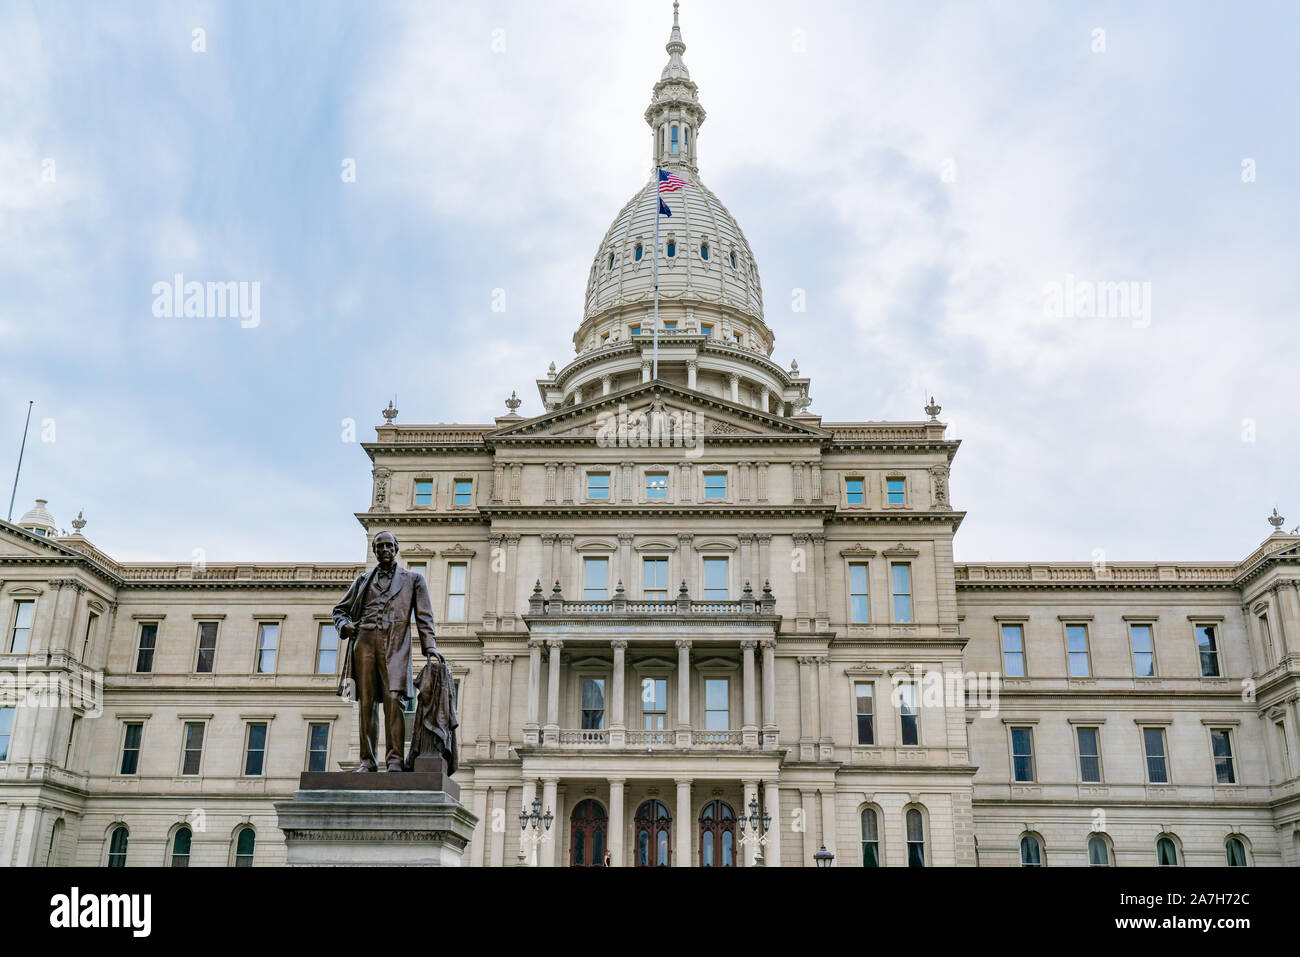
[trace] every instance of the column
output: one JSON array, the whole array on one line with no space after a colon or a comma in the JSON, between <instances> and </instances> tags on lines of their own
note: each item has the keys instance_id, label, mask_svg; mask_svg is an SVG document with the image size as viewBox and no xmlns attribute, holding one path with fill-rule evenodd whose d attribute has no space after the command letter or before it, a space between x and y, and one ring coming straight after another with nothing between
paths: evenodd
<instances>
[{"instance_id":1,"label":"column","mask_svg":"<svg viewBox=\"0 0 1300 957\"><path fill-rule=\"evenodd\" d=\"M837 845L835 802L834 788L820 791L822 820L821 835L822 844L830 851L836 855L836 859L832 866L837 866L841 863L840 859L841 855Z\"/></svg>"},{"instance_id":2,"label":"column","mask_svg":"<svg viewBox=\"0 0 1300 957\"><path fill-rule=\"evenodd\" d=\"M742 807L737 811L740 816L747 818L750 812L750 802L757 800L757 790L758 782L754 780L744 780L743 785ZM756 852L757 848L754 843L747 843L744 848L743 857L743 866L750 867L755 865ZM748 822L745 833L749 834Z\"/></svg>"},{"instance_id":3,"label":"column","mask_svg":"<svg viewBox=\"0 0 1300 957\"><path fill-rule=\"evenodd\" d=\"M610 704L610 747L623 748L626 744L625 699L625 658L626 640L616 639L611 642L613 650L612 685Z\"/></svg>"},{"instance_id":4,"label":"column","mask_svg":"<svg viewBox=\"0 0 1300 957\"><path fill-rule=\"evenodd\" d=\"M602 392L602 396L608 395L611 392L612 376L606 374L601 377Z\"/></svg>"},{"instance_id":5,"label":"column","mask_svg":"<svg viewBox=\"0 0 1300 957\"><path fill-rule=\"evenodd\" d=\"M556 500L555 494L556 472L556 463L550 462L545 463L544 498L545 504L553 504ZM543 535L544 541L547 536Z\"/></svg>"},{"instance_id":6,"label":"column","mask_svg":"<svg viewBox=\"0 0 1300 957\"><path fill-rule=\"evenodd\" d=\"M518 611L516 590L517 586L517 555L520 536L517 532L505 535L506 547L505 573L502 579L503 603L498 606L499 618L499 627L514 631Z\"/></svg>"},{"instance_id":7,"label":"column","mask_svg":"<svg viewBox=\"0 0 1300 957\"><path fill-rule=\"evenodd\" d=\"M525 812L530 812L532 803L537 793L537 780L530 778L524 778L523 787L521 810ZM525 855L524 859L526 866L537 866L540 859L540 847L536 851L530 850L525 853L524 832L521 828L520 843L520 853ZM506 827L511 828L517 826L515 821L506 821ZM528 827L527 831L531 833L532 829Z\"/></svg>"},{"instance_id":8,"label":"column","mask_svg":"<svg viewBox=\"0 0 1300 957\"><path fill-rule=\"evenodd\" d=\"M697 388L697 382L698 362L693 359L687 361L688 381L688 388L693 390Z\"/></svg>"},{"instance_id":9,"label":"column","mask_svg":"<svg viewBox=\"0 0 1300 957\"><path fill-rule=\"evenodd\" d=\"M754 534L741 532L738 536L740 554L739 559L740 584L742 589L745 581L749 581L757 594L762 590L762 581L755 581L753 556L754 552Z\"/></svg>"},{"instance_id":10,"label":"column","mask_svg":"<svg viewBox=\"0 0 1300 957\"><path fill-rule=\"evenodd\" d=\"M680 577L686 581L688 590L695 596L696 590L696 580L695 555L693 547L693 533L678 533L679 545L678 552ZM675 598L674 590L670 582L670 599Z\"/></svg>"},{"instance_id":11,"label":"column","mask_svg":"<svg viewBox=\"0 0 1300 957\"><path fill-rule=\"evenodd\" d=\"M760 533L756 535L758 543L758 568L752 584L756 593L761 593L764 583L771 578L769 555L771 533ZM760 496L760 500L766 500L765 490Z\"/></svg>"},{"instance_id":12,"label":"column","mask_svg":"<svg viewBox=\"0 0 1300 957\"><path fill-rule=\"evenodd\" d=\"M829 655L818 656L818 699L820 708L819 721L819 757L823 760L833 759L832 712L831 704L832 690L830 676Z\"/></svg>"},{"instance_id":13,"label":"column","mask_svg":"<svg viewBox=\"0 0 1300 957\"><path fill-rule=\"evenodd\" d=\"M811 570L813 579L815 603L813 610L816 630L825 630L829 628L826 597L826 587L825 534L818 533L811 536L813 548L812 565Z\"/></svg>"},{"instance_id":14,"label":"column","mask_svg":"<svg viewBox=\"0 0 1300 957\"><path fill-rule=\"evenodd\" d=\"M504 849L505 833L504 829L500 831L491 828L489 820L490 842L490 865L496 867L504 866ZM507 787L493 787L491 794L492 813L494 817L499 812L503 819L507 811Z\"/></svg>"},{"instance_id":15,"label":"column","mask_svg":"<svg viewBox=\"0 0 1300 957\"><path fill-rule=\"evenodd\" d=\"M770 390L766 387L762 387L760 390L760 401L762 411L766 413L770 412Z\"/></svg>"},{"instance_id":16,"label":"column","mask_svg":"<svg viewBox=\"0 0 1300 957\"><path fill-rule=\"evenodd\" d=\"M502 554L502 548L505 537L501 534L494 534L489 536L489 565L490 577L486 595L485 626L490 629L495 629L497 625L498 610L501 606L502 596L504 589L504 577L499 570L501 566L498 559Z\"/></svg>"},{"instance_id":17,"label":"column","mask_svg":"<svg viewBox=\"0 0 1300 957\"><path fill-rule=\"evenodd\" d=\"M816 805L816 796L813 791L800 789L800 804L803 815L803 825L801 859L801 866L810 867L815 866L814 855L819 848L818 842L820 829L818 825L818 809Z\"/></svg>"},{"instance_id":18,"label":"column","mask_svg":"<svg viewBox=\"0 0 1300 957\"><path fill-rule=\"evenodd\" d=\"M573 551L574 535L570 533L560 533L559 540L558 559L556 565L556 577L561 583L562 590L567 594L570 599L581 596L580 592L573 589L581 587L581 582L576 583L570 582L574 550Z\"/></svg>"},{"instance_id":19,"label":"column","mask_svg":"<svg viewBox=\"0 0 1300 957\"><path fill-rule=\"evenodd\" d=\"M764 810L771 818L771 828L766 832L768 841L764 851L764 862L766 866L771 867L781 866L781 835L784 822L781 815L778 780L770 779L764 782Z\"/></svg>"},{"instance_id":20,"label":"column","mask_svg":"<svg viewBox=\"0 0 1300 957\"><path fill-rule=\"evenodd\" d=\"M687 639L677 639L676 644L678 652L678 719L676 733L676 742L678 747L690 747L692 739L690 700L690 669L689 664L691 641Z\"/></svg>"},{"instance_id":21,"label":"column","mask_svg":"<svg viewBox=\"0 0 1300 957\"><path fill-rule=\"evenodd\" d=\"M490 832L490 823L487 817L488 788L475 786L472 791L471 803L473 812L480 822L475 829L469 848L470 854L470 866L485 866L485 848L487 841L487 836Z\"/></svg>"},{"instance_id":22,"label":"column","mask_svg":"<svg viewBox=\"0 0 1300 957\"><path fill-rule=\"evenodd\" d=\"M543 801L542 814L545 815L548 809L555 815L550 832L550 840L542 843L539 853L539 862L542 866L551 867L555 866L558 835L561 829L560 812L557 806L557 790L558 778L550 777L543 779Z\"/></svg>"},{"instance_id":23,"label":"column","mask_svg":"<svg viewBox=\"0 0 1300 957\"><path fill-rule=\"evenodd\" d=\"M809 609L808 587L809 569L812 563L810 535L799 533L792 536L794 546L803 556L803 569L795 574L796 610L796 630L801 631L810 631L811 617Z\"/></svg>"},{"instance_id":24,"label":"column","mask_svg":"<svg viewBox=\"0 0 1300 957\"><path fill-rule=\"evenodd\" d=\"M513 666L513 655L500 655L498 659L498 681L501 686L500 694L493 696L496 714L495 730L492 737L495 744L496 758L508 758L510 734L510 711L512 703L511 689Z\"/></svg>"},{"instance_id":25,"label":"column","mask_svg":"<svg viewBox=\"0 0 1300 957\"><path fill-rule=\"evenodd\" d=\"M622 581L625 588L630 595L633 591L633 571L630 554L633 537L632 533L625 532L618 535L620 549L619 554L619 561L618 580Z\"/></svg>"},{"instance_id":26,"label":"column","mask_svg":"<svg viewBox=\"0 0 1300 957\"><path fill-rule=\"evenodd\" d=\"M492 699L495 682L495 668L496 656L484 654L481 674L479 698L480 712L475 737L477 751L479 758L491 758Z\"/></svg>"},{"instance_id":27,"label":"column","mask_svg":"<svg viewBox=\"0 0 1300 957\"><path fill-rule=\"evenodd\" d=\"M556 579L554 572L555 547L557 536L553 533L542 533L540 537L542 546L542 572L539 578L543 587L543 592L545 596L549 597L553 583ZM553 502L553 498L548 495L548 501Z\"/></svg>"},{"instance_id":28,"label":"column","mask_svg":"<svg viewBox=\"0 0 1300 957\"><path fill-rule=\"evenodd\" d=\"M560 657L563 643L559 640L551 639L547 642L549 650L548 681L548 702L547 721L544 731L544 743L549 746L558 746L560 678Z\"/></svg>"},{"instance_id":29,"label":"column","mask_svg":"<svg viewBox=\"0 0 1300 957\"><path fill-rule=\"evenodd\" d=\"M620 778L609 778L610 792L608 814L609 827L606 841L611 854L611 866L618 867L626 866L624 860L624 807L625 799L624 790L625 780Z\"/></svg>"},{"instance_id":30,"label":"column","mask_svg":"<svg viewBox=\"0 0 1300 957\"><path fill-rule=\"evenodd\" d=\"M738 374L734 373L729 373L728 378L731 402L739 402L739 384L740 378Z\"/></svg>"},{"instance_id":31,"label":"column","mask_svg":"<svg viewBox=\"0 0 1300 957\"><path fill-rule=\"evenodd\" d=\"M539 743L539 715L541 652L542 641L535 639L530 639L527 644L529 651L528 704L527 720L525 726L525 744L535 746Z\"/></svg>"},{"instance_id":32,"label":"column","mask_svg":"<svg viewBox=\"0 0 1300 957\"><path fill-rule=\"evenodd\" d=\"M775 717L775 639L763 640L763 677L762 681L763 707L763 747L767 749L776 749L778 733Z\"/></svg>"},{"instance_id":33,"label":"column","mask_svg":"<svg viewBox=\"0 0 1300 957\"><path fill-rule=\"evenodd\" d=\"M563 502L571 505L574 501L574 483L576 464L575 462L567 462L562 464L564 468L563 489Z\"/></svg>"},{"instance_id":34,"label":"column","mask_svg":"<svg viewBox=\"0 0 1300 957\"><path fill-rule=\"evenodd\" d=\"M641 382L649 382L651 377L651 362L648 360L643 360L641 366Z\"/></svg>"},{"instance_id":35,"label":"column","mask_svg":"<svg viewBox=\"0 0 1300 957\"><path fill-rule=\"evenodd\" d=\"M799 685L800 689L799 700L799 732L800 760L805 761L815 760L814 756L815 744L813 720L814 697L812 681L812 665L813 659L809 656L799 656L797 660L799 668Z\"/></svg>"},{"instance_id":36,"label":"column","mask_svg":"<svg viewBox=\"0 0 1300 957\"><path fill-rule=\"evenodd\" d=\"M755 640L745 640L740 643L743 655L742 729L742 744L746 747L756 747L758 743L757 734L755 664Z\"/></svg>"},{"instance_id":37,"label":"column","mask_svg":"<svg viewBox=\"0 0 1300 957\"><path fill-rule=\"evenodd\" d=\"M691 850L691 840L695 819L692 809L692 779L676 779L677 791L674 826L675 839L674 866L683 867L693 866Z\"/></svg>"}]
</instances>

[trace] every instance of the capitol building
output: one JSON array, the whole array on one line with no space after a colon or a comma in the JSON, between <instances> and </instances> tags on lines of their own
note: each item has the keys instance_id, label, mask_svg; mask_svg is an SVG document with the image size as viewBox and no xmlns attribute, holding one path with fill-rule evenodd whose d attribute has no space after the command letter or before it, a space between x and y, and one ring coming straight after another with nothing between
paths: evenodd
<instances>
[{"instance_id":1,"label":"capitol building","mask_svg":"<svg viewBox=\"0 0 1300 957\"><path fill-rule=\"evenodd\" d=\"M1300 866L1300 536L1283 533L1281 515L1253 553L1215 563L955 563L952 544L965 514L949 497L958 446L934 401L912 421L825 421L812 410L810 379L777 357L754 252L734 216L704 182L701 132L706 118L675 14L664 65L647 106L647 175L596 246L571 360L536 380L543 414L522 416L516 396L494 422L448 425L406 423L391 404L364 450L373 472L372 496L354 515L367 534L393 532L401 563L427 577L439 644L456 678L461 800L479 820L462 863L486 866L620 866ZM274 805L292 797L302 772L354 769L359 761L357 706L335 695L342 648L330 611L366 563L121 563L95 546L80 514L64 533L43 500L14 523L0 522L0 864L18 866L278 866L287 856ZM521 828L521 813L537 806L551 826ZM659 169L689 184L661 195Z\"/></svg>"}]
</instances>

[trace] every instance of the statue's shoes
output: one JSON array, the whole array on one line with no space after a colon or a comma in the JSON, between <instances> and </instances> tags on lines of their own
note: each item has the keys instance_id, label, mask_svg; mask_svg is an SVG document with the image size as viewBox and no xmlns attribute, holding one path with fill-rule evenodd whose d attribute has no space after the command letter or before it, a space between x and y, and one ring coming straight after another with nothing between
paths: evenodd
<instances>
[{"instance_id":1,"label":"statue's shoes","mask_svg":"<svg viewBox=\"0 0 1300 957\"><path fill-rule=\"evenodd\" d=\"M377 772L378 770L377 766L375 765L362 764L358 769L358 771L363 772Z\"/></svg>"},{"instance_id":2,"label":"statue's shoes","mask_svg":"<svg viewBox=\"0 0 1300 957\"><path fill-rule=\"evenodd\" d=\"M405 770L404 766L400 764L389 764L386 769L389 772L404 772Z\"/></svg>"}]
</instances>

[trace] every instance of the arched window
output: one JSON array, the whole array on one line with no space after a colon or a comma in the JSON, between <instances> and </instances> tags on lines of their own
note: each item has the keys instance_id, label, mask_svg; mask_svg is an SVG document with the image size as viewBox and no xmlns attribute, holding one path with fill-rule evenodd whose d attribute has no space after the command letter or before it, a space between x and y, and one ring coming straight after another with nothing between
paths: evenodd
<instances>
[{"instance_id":1,"label":"arched window","mask_svg":"<svg viewBox=\"0 0 1300 957\"><path fill-rule=\"evenodd\" d=\"M908 867L925 867L925 846L923 817L919 809L911 808L906 813L906 827L908 862Z\"/></svg>"},{"instance_id":2,"label":"arched window","mask_svg":"<svg viewBox=\"0 0 1300 957\"><path fill-rule=\"evenodd\" d=\"M170 867L188 867L190 858L192 841L192 833L189 827L182 826L178 828L173 838Z\"/></svg>"},{"instance_id":3,"label":"arched window","mask_svg":"<svg viewBox=\"0 0 1300 957\"><path fill-rule=\"evenodd\" d=\"M1024 834L1020 841L1021 866L1037 867L1042 865L1042 853L1040 841L1033 834Z\"/></svg>"},{"instance_id":4,"label":"arched window","mask_svg":"<svg viewBox=\"0 0 1300 957\"><path fill-rule=\"evenodd\" d=\"M112 829L110 836L108 862L108 867L125 867L128 846L129 832L125 825L119 824Z\"/></svg>"},{"instance_id":5,"label":"arched window","mask_svg":"<svg viewBox=\"0 0 1300 957\"><path fill-rule=\"evenodd\" d=\"M862 866L867 867L880 867L878 817L876 811L871 808L864 808L861 815Z\"/></svg>"},{"instance_id":6,"label":"arched window","mask_svg":"<svg viewBox=\"0 0 1300 957\"><path fill-rule=\"evenodd\" d=\"M700 255L702 260L707 261L709 258L709 247L707 243L702 243L700 247Z\"/></svg>"},{"instance_id":7,"label":"arched window","mask_svg":"<svg viewBox=\"0 0 1300 957\"><path fill-rule=\"evenodd\" d=\"M602 865L606 845L607 823L607 815L603 806L593 799L585 799L574 808L570 818L571 841L571 856L570 865L577 867Z\"/></svg>"},{"instance_id":8,"label":"arched window","mask_svg":"<svg viewBox=\"0 0 1300 957\"><path fill-rule=\"evenodd\" d=\"M637 855L636 867L671 866L671 817L666 806L658 800L649 800L641 804L634 817Z\"/></svg>"},{"instance_id":9,"label":"arched window","mask_svg":"<svg viewBox=\"0 0 1300 957\"><path fill-rule=\"evenodd\" d=\"M255 844L255 832L253 828L247 826L238 831L235 847L235 859L234 863L236 867L253 867Z\"/></svg>"},{"instance_id":10,"label":"arched window","mask_svg":"<svg viewBox=\"0 0 1300 957\"><path fill-rule=\"evenodd\" d=\"M1175 841L1170 836L1160 836L1157 841L1157 866L1179 866L1179 857Z\"/></svg>"},{"instance_id":11,"label":"arched window","mask_svg":"<svg viewBox=\"0 0 1300 957\"><path fill-rule=\"evenodd\" d=\"M723 801L710 801L703 809L700 816L700 867L735 867L735 817L732 807Z\"/></svg>"},{"instance_id":12,"label":"arched window","mask_svg":"<svg viewBox=\"0 0 1300 957\"><path fill-rule=\"evenodd\" d=\"M676 254L676 242L671 240L667 244L667 256L670 258L674 258Z\"/></svg>"},{"instance_id":13,"label":"arched window","mask_svg":"<svg viewBox=\"0 0 1300 957\"><path fill-rule=\"evenodd\" d=\"M1227 839L1225 846L1228 867L1243 867L1248 866L1245 844L1240 838L1232 836Z\"/></svg>"},{"instance_id":14,"label":"arched window","mask_svg":"<svg viewBox=\"0 0 1300 957\"><path fill-rule=\"evenodd\" d=\"M635 248L634 253L634 258L636 262L640 262L643 257L643 246L638 243Z\"/></svg>"},{"instance_id":15,"label":"arched window","mask_svg":"<svg viewBox=\"0 0 1300 957\"><path fill-rule=\"evenodd\" d=\"M671 129L671 154L676 155L679 153L679 129L675 124Z\"/></svg>"},{"instance_id":16,"label":"arched window","mask_svg":"<svg viewBox=\"0 0 1300 957\"><path fill-rule=\"evenodd\" d=\"M1111 866L1112 861L1108 844L1105 838L1095 833L1088 842L1089 866Z\"/></svg>"}]
</instances>

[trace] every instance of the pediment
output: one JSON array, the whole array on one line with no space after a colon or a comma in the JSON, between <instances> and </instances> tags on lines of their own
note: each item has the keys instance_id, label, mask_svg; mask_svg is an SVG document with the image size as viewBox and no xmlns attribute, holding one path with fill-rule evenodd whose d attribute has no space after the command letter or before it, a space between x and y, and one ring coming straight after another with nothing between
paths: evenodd
<instances>
[{"instance_id":1,"label":"pediment","mask_svg":"<svg viewBox=\"0 0 1300 957\"><path fill-rule=\"evenodd\" d=\"M76 554L52 541L33 534L9 523L0 522L0 558L65 558Z\"/></svg>"}]
</instances>

